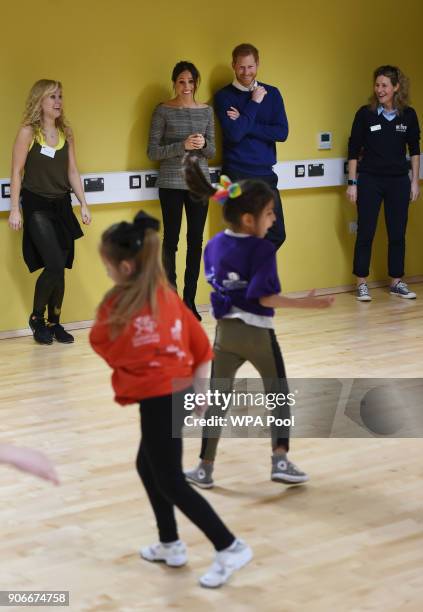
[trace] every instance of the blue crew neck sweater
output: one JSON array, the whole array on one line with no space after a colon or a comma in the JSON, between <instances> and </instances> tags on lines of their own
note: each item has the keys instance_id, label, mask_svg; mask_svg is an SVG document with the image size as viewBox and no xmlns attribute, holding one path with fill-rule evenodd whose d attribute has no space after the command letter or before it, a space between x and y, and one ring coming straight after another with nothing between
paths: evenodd
<instances>
[{"instance_id":1,"label":"blue crew neck sweater","mask_svg":"<svg viewBox=\"0 0 423 612\"><path fill-rule=\"evenodd\" d=\"M215 97L215 110L222 128L223 138L223 167L254 176L265 176L273 174L272 168L276 161L276 148L275 143L286 141L288 134L288 123L282 97L278 89L267 84L257 83L266 89L267 93L261 103L254 102L251 98L251 92L239 90L231 84L218 91ZM235 120L230 119L226 113L233 105L240 113L240 117Z\"/></svg>"}]
</instances>

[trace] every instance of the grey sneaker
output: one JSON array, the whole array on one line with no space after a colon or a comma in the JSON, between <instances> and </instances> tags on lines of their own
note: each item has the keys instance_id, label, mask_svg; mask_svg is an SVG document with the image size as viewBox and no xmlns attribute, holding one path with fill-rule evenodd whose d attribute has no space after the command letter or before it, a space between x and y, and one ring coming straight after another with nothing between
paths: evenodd
<instances>
[{"instance_id":1,"label":"grey sneaker","mask_svg":"<svg viewBox=\"0 0 423 612\"><path fill-rule=\"evenodd\" d=\"M362 283L357 286L356 293L356 299L359 301L371 301L372 299L370 295L368 287L366 283Z\"/></svg>"},{"instance_id":2,"label":"grey sneaker","mask_svg":"<svg viewBox=\"0 0 423 612\"><path fill-rule=\"evenodd\" d=\"M273 454L272 457L271 480L277 482L281 482L285 484L299 484L307 482L309 479L308 475L300 470L288 459L286 454L282 455Z\"/></svg>"},{"instance_id":3,"label":"grey sneaker","mask_svg":"<svg viewBox=\"0 0 423 612\"><path fill-rule=\"evenodd\" d=\"M399 281L394 285L390 287L390 293L406 299L415 299L417 294L409 290L407 285L403 280Z\"/></svg>"},{"instance_id":4,"label":"grey sneaker","mask_svg":"<svg viewBox=\"0 0 423 612\"><path fill-rule=\"evenodd\" d=\"M208 489L214 487L214 482L212 477L213 467L213 463L208 463L201 460L197 467L191 470L185 472L186 480L191 483L203 489Z\"/></svg>"}]
</instances>

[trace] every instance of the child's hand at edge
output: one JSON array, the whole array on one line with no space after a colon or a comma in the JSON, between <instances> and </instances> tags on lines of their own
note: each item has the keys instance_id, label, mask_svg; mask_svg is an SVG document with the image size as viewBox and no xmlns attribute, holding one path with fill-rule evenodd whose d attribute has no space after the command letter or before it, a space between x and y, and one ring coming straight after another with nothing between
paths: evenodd
<instances>
[{"instance_id":1,"label":"child's hand at edge","mask_svg":"<svg viewBox=\"0 0 423 612\"><path fill-rule=\"evenodd\" d=\"M55 485L59 485L59 479L57 475L55 467L48 457L39 451L28 448L18 447L11 445L0 445L0 462L9 464L21 471L26 472L43 479L50 481Z\"/></svg>"}]
</instances>

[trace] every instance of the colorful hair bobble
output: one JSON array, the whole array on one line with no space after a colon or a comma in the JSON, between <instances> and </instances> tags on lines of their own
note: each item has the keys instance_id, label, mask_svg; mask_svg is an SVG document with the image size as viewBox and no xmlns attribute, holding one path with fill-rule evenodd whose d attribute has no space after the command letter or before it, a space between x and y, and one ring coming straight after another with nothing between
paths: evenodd
<instances>
[{"instance_id":1,"label":"colorful hair bobble","mask_svg":"<svg viewBox=\"0 0 423 612\"><path fill-rule=\"evenodd\" d=\"M217 202L222 205L225 203L229 196L229 194L228 190L222 188L218 190L217 190L214 195L211 196L211 199Z\"/></svg>"},{"instance_id":2,"label":"colorful hair bobble","mask_svg":"<svg viewBox=\"0 0 423 612\"><path fill-rule=\"evenodd\" d=\"M219 184L220 182L220 187L225 188L223 189L228 189L232 183L231 182L230 178L226 175L222 175L221 174Z\"/></svg>"},{"instance_id":3,"label":"colorful hair bobble","mask_svg":"<svg viewBox=\"0 0 423 612\"><path fill-rule=\"evenodd\" d=\"M235 198L239 197L242 193L241 187L239 183L232 183L232 184L229 188L229 197L231 198Z\"/></svg>"},{"instance_id":4,"label":"colorful hair bobble","mask_svg":"<svg viewBox=\"0 0 423 612\"><path fill-rule=\"evenodd\" d=\"M221 175L220 180L220 185L218 185L217 190L211 199L223 205L226 201L229 198L233 199L238 197L242 194L242 190L240 184L235 182L233 184L227 175Z\"/></svg>"}]
</instances>

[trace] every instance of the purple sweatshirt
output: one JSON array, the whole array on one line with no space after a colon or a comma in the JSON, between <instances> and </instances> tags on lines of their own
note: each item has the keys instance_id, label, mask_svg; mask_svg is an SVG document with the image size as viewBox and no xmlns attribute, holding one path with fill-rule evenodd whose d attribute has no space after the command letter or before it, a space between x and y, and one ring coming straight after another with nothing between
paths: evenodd
<instances>
[{"instance_id":1,"label":"purple sweatshirt","mask_svg":"<svg viewBox=\"0 0 423 612\"><path fill-rule=\"evenodd\" d=\"M211 294L211 302L215 318L219 319L228 314L232 306L239 308L244 311L258 315L272 317L275 309L264 307L259 303L259 298L280 293L281 288L277 273L276 254L275 246L268 240L252 236L235 236L221 231L207 243L204 254L205 271L207 280L212 286L214 290Z\"/></svg>"}]
</instances>

